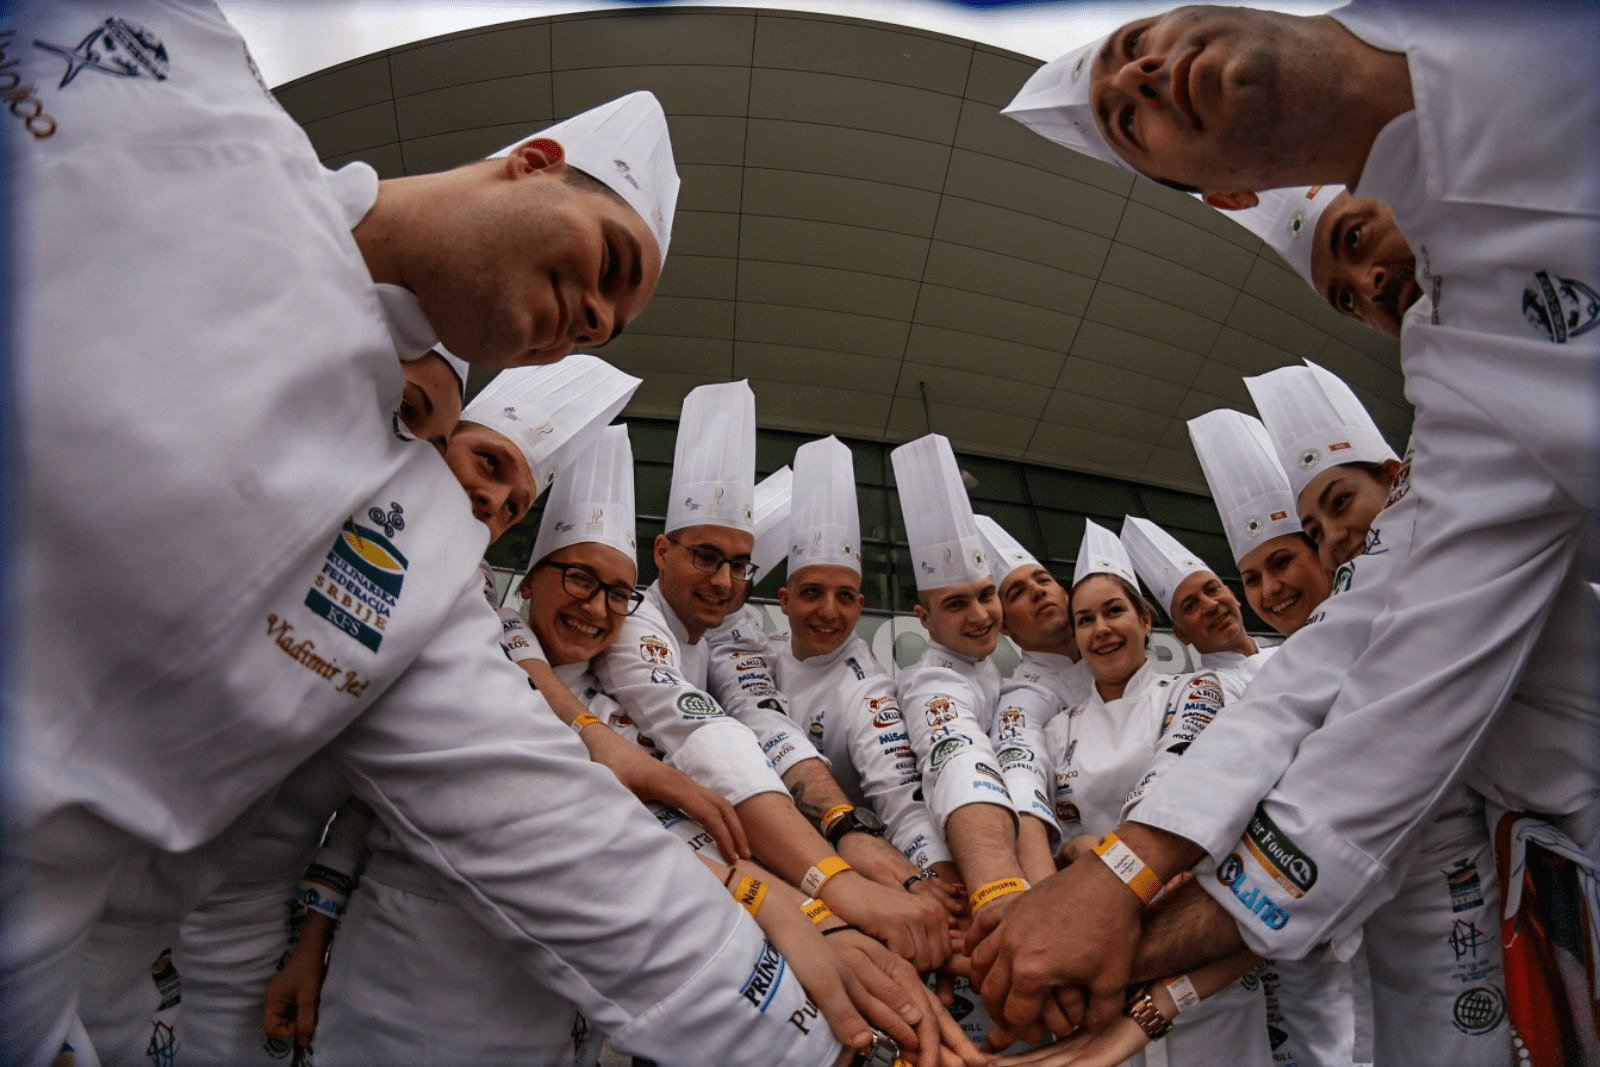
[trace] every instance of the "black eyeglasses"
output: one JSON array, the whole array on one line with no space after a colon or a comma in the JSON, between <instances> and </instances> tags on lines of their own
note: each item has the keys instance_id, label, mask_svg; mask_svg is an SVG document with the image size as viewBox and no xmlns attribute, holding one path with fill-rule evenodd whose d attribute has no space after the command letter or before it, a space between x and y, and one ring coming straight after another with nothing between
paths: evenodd
<instances>
[{"instance_id":1,"label":"black eyeglasses","mask_svg":"<svg viewBox=\"0 0 1600 1067\"><path fill-rule=\"evenodd\" d=\"M667 540L690 553L693 565L697 570L709 574L715 574L722 566L728 565L731 579L742 581L753 581L760 567L748 560L729 559L713 549L697 546L686 545L667 535Z\"/></svg>"},{"instance_id":2,"label":"black eyeglasses","mask_svg":"<svg viewBox=\"0 0 1600 1067\"><path fill-rule=\"evenodd\" d=\"M603 590L606 610L612 614L620 616L630 616L642 603L645 597L630 585L612 584L603 583L591 572L579 565L545 560L537 565L561 570L563 590L576 601L587 602Z\"/></svg>"}]
</instances>

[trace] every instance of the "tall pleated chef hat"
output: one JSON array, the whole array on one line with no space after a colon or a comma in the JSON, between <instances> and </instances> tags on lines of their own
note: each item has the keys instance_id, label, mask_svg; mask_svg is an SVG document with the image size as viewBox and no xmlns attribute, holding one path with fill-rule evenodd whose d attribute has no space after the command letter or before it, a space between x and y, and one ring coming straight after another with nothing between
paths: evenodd
<instances>
[{"instance_id":1,"label":"tall pleated chef hat","mask_svg":"<svg viewBox=\"0 0 1600 1067\"><path fill-rule=\"evenodd\" d=\"M1108 573L1122 578L1137 590L1138 580L1132 564L1122 543L1115 534L1091 520L1086 520L1085 529L1074 570L1073 587L1086 578L1099 573Z\"/></svg>"},{"instance_id":2,"label":"tall pleated chef hat","mask_svg":"<svg viewBox=\"0 0 1600 1067\"><path fill-rule=\"evenodd\" d=\"M649 91L636 91L578 114L501 149L489 158L502 158L532 137L550 138L563 146L565 162L613 189L640 215L658 242L663 264L667 255L680 182L675 165L666 116L657 98Z\"/></svg>"},{"instance_id":3,"label":"tall pleated chef hat","mask_svg":"<svg viewBox=\"0 0 1600 1067\"><path fill-rule=\"evenodd\" d=\"M441 344L436 344L431 351L440 355L455 374L458 379L463 399L465 396L467 385L468 365L466 361L456 356Z\"/></svg>"},{"instance_id":4,"label":"tall pleated chef hat","mask_svg":"<svg viewBox=\"0 0 1600 1067\"><path fill-rule=\"evenodd\" d=\"M847 567L860 574L860 537L856 487L851 449L830 435L801 446L795 454L793 502L787 547L789 576L810 565L825 564Z\"/></svg>"},{"instance_id":5,"label":"tall pleated chef hat","mask_svg":"<svg viewBox=\"0 0 1600 1067\"><path fill-rule=\"evenodd\" d=\"M989 558L991 573L998 589L1012 572L1023 567L1035 568L1039 566L1038 560L996 521L988 515L976 514L975 519Z\"/></svg>"},{"instance_id":6,"label":"tall pleated chef hat","mask_svg":"<svg viewBox=\"0 0 1600 1067\"><path fill-rule=\"evenodd\" d=\"M1174 595L1179 585L1190 575L1196 573L1212 573L1212 569L1162 528L1147 519L1134 516L1125 516L1120 540L1135 570L1158 603L1171 615Z\"/></svg>"},{"instance_id":7,"label":"tall pleated chef hat","mask_svg":"<svg viewBox=\"0 0 1600 1067\"><path fill-rule=\"evenodd\" d=\"M1331 467L1354 462L1379 462L1398 458L1350 387L1334 374L1307 360L1304 366L1287 366L1244 380L1255 403L1295 499L1318 474Z\"/></svg>"},{"instance_id":8,"label":"tall pleated chef hat","mask_svg":"<svg viewBox=\"0 0 1600 1067\"><path fill-rule=\"evenodd\" d=\"M636 530L632 451L625 424L604 426L592 444L581 452L556 476L544 509L532 557L536 563L558 550L578 543L593 542L614 548L636 563Z\"/></svg>"},{"instance_id":9,"label":"tall pleated chef hat","mask_svg":"<svg viewBox=\"0 0 1600 1067\"><path fill-rule=\"evenodd\" d=\"M1188 421L1189 433L1223 524L1236 564L1255 548L1278 536L1301 532L1296 502L1266 429L1258 419L1231 409L1217 409Z\"/></svg>"},{"instance_id":10,"label":"tall pleated chef hat","mask_svg":"<svg viewBox=\"0 0 1600 1067\"><path fill-rule=\"evenodd\" d=\"M759 568L757 579L765 578L785 558L788 548L794 474L790 466L783 466L755 486L753 509L755 538L750 560Z\"/></svg>"},{"instance_id":11,"label":"tall pleated chef hat","mask_svg":"<svg viewBox=\"0 0 1600 1067\"><path fill-rule=\"evenodd\" d=\"M1101 38L1077 48L1039 67L1001 113L1011 117L1047 139L1125 170L1134 171L1107 143L1098 126L1089 98L1093 59L1106 38Z\"/></svg>"},{"instance_id":12,"label":"tall pleated chef hat","mask_svg":"<svg viewBox=\"0 0 1600 1067\"><path fill-rule=\"evenodd\" d=\"M892 450L891 457L919 593L989 577L988 560L959 471L947 437L931 434Z\"/></svg>"},{"instance_id":13,"label":"tall pleated chef hat","mask_svg":"<svg viewBox=\"0 0 1600 1067\"><path fill-rule=\"evenodd\" d=\"M1222 211L1223 216L1237 222L1261 239L1288 262L1307 283L1314 286L1311 263L1317 224L1329 204L1346 190L1343 185L1332 184L1314 186L1265 190L1258 193L1259 202L1255 207L1234 211Z\"/></svg>"},{"instance_id":14,"label":"tall pleated chef hat","mask_svg":"<svg viewBox=\"0 0 1600 1067\"><path fill-rule=\"evenodd\" d=\"M755 534L753 503L755 456L755 398L746 381L714 383L697 387L686 396L680 415L665 528L667 533L695 525L716 525Z\"/></svg>"},{"instance_id":15,"label":"tall pleated chef hat","mask_svg":"<svg viewBox=\"0 0 1600 1067\"><path fill-rule=\"evenodd\" d=\"M594 442L603 428L621 411L642 381L589 354L575 354L546 365L501 370L463 410L461 419L483 425L506 435L523 453L533 474L536 492L542 492L571 460Z\"/></svg>"}]
</instances>

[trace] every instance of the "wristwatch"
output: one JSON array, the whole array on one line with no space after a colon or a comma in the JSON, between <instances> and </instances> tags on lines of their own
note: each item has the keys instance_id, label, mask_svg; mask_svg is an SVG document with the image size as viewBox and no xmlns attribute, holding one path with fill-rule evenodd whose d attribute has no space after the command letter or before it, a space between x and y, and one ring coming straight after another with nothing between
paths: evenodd
<instances>
[{"instance_id":1,"label":"wristwatch","mask_svg":"<svg viewBox=\"0 0 1600 1067\"><path fill-rule=\"evenodd\" d=\"M1161 1039L1172 1029L1173 1020L1166 1017L1155 1003L1148 985L1138 991L1125 1008L1124 1014L1134 1020L1152 1041Z\"/></svg>"},{"instance_id":2,"label":"wristwatch","mask_svg":"<svg viewBox=\"0 0 1600 1067\"><path fill-rule=\"evenodd\" d=\"M879 837L885 836L886 824L870 809L862 807L855 807L835 818L825 829L825 838L835 849L844 835L851 832L863 832Z\"/></svg>"},{"instance_id":3,"label":"wristwatch","mask_svg":"<svg viewBox=\"0 0 1600 1067\"><path fill-rule=\"evenodd\" d=\"M900 1050L898 1044L890 1037L874 1028L872 1042L867 1049L860 1051L849 1063L849 1067L892 1067L899 1059Z\"/></svg>"}]
</instances>

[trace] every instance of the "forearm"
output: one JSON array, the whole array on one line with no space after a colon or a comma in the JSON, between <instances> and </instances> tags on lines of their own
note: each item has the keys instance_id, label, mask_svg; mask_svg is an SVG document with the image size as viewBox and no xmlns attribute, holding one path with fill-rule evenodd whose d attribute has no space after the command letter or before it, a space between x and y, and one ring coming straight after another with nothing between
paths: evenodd
<instances>
[{"instance_id":1,"label":"forearm","mask_svg":"<svg viewBox=\"0 0 1600 1067\"><path fill-rule=\"evenodd\" d=\"M1017 836L1016 817L1011 809L997 804L975 803L962 806L952 814L946 824L946 839L963 880L970 892L998 880L1024 876L1017 855Z\"/></svg>"},{"instance_id":2,"label":"forearm","mask_svg":"<svg viewBox=\"0 0 1600 1067\"><path fill-rule=\"evenodd\" d=\"M1174 890L1146 909L1142 917L1141 934L1133 966L1133 979L1141 981L1188 972L1192 980L1201 968L1231 959L1235 954L1247 951L1236 924L1220 906L1196 884L1189 882ZM1249 968L1244 967L1234 974L1235 978Z\"/></svg>"},{"instance_id":3,"label":"forearm","mask_svg":"<svg viewBox=\"0 0 1600 1067\"><path fill-rule=\"evenodd\" d=\"M827 812L839 805L847 805L851 802L821 759L809 759L792 766L781 776L793 799L795 807L811 822L819 825Z\"/></svg>"},{"instance_id":4,"label":"forearm","mask_svg":"<svg viewBox=\"0 0 1600 1067\"><path fill-rule=\"evenodd\" d=\"M1024 875L1031 882L1036 883L1054 874L1056 869L1051 844L1051 829L1040 819L1030 814L1019 816L1017 843L1016 849L1018 860Z\"/></svg>"},{"instance_id":5,"label":"forearm","mask_svg":"<svg viewBox=\"0 0 1600 1067\"><path fill-rule=\"evenodd\" d=\"M752 850L761 863L786 881L797 884L803 879L808 869L835 852L788 795L776 793L759 793L736 805L736 811L746 831Z\"/></svg>"}]
</instances>

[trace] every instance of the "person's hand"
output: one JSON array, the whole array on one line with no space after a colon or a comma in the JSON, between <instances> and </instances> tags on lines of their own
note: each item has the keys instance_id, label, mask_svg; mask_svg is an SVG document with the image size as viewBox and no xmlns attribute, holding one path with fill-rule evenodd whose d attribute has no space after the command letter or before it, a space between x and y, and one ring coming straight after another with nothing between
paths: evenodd
<instances>
[{"instance_id":1,"label":"person's hand","mask_svg":"<svg viewBox=\"0 0 1600 1067\"><path fill-rule=\"evenodd\" d=\"M1110 1024L1096 1029L1082 1029L1052 1043L1015 1055L994 1060L995 1067L1114 1067L1149 1045L1149 1038L1138 1024L1127 1016L1119 1014Z\"/></svg>"},{"instance_id":2,"label":"person's hand","mask_svg":"<svg viewBox=\"0 0 1600 1067\"><path fill-rule=\"evenodd\" d=\"M1093 848L1100 838L1093 835L1079 835L1063 843L1056 859L1057 869L1063 869L1075 862L1093 854Z\"/></svg>"},{"instance_id":3,"label":"person's hand","mask_svg":"<svg viewBox=\"0 0 1600 1067\"><path fill-rule=\"evenodd\" d=\"M863 832L848 832L841 837L836 848L837 853L866 878L886 887L903 888L906 879L918 873L918 869L890 842L883 837Z\"/></svg>"},{"instance_id":4,"label":"person's hand","mask_svg":"<svg viewBox=\"0 0 1600 1067\"><path fill-rule=\"evenodd\" d=\"M725 860L731 863L750 856L750 848L742 825L732 805L720 795L704 788L681 772L654 758L606 727L591 726L585 732L596 736L589 745L592 758L610 769L620 782L642 801L653 801L679 809L701 824L712 836ZM602 737L602 730L610 739Z\"/></svg>"},{"instance_id":5,"label":"person's hand","mask_svg":"<svg viewBox=\"0 0 1600 1067\"><path fill-rule=\"evenodd\" d=\"M280 970L273 976L265 991L263 1027L267 1036L290 1040L301 1047L310 1046L316 1028L321 986L325 975L325 947L334 923L327 916L314 912L308 915L301 937Z\"/></svg>"},{"instance_id":6,"label":"person's hand","mask_svg":"<svg viewBox=\"0 0 1600 1067\"><path fill-rule=\"evenodd\" d=\"M924 972L938 967L949 954L951 946L948 912L931 898L911 894L900 888L890 889L847 870L830 879L821 893L830 907L841 919L883 942L895 953L911 962L917 971Z\"/></svg>"},{"instance_id":7,"label":"person's hand","mask_svg":"<svg viewBox=\"0 0 1600 1067\"><path fill-rule=\"evenodd\" d=\"M959 1024L938 1001L909 962L890 951L887 947L857 931L843 931L826 937L831 946L876 1000L885 1005L904 1003L917 1006L921 1017L916 1024L916 1044L910 1046L901 1041L902 1051L918 1051L918 1067L979 1067L989 1059L966 1037Z\"/></svg>"},{"instance_id":8,"label":"person's hand","mask_svg":"<svg viewBox=\"0 0 1600 1067\"><path fill-rule=\"evenodd\" d=\"M993 1019L1027 1040L1037 1040L1043 1027L1065 1034L1075 1025L1105 1026L1121 1013L1139 939L1142 902L1104 863L1076 863L1022 893L1008 895L1009 905L997 900L978 913L967 947L972 958L974 987L979 988ZM1082 1006L1076 986L1088 989L1088 1006Z\"/></svg>"},{"instance_id":9,"label":"person's hand","mask_svg":"<svg viewBox=\"0 0 1600 1067\"><path fill-rule=\"evenodd\" d=\"M911 883L910 890L914 895L923 896L936 901L949 913L953 920L964 912L967 906L965 887L960 884L954 863L948 861L939 861L928 866L933 877L923 878Z\"/></svg>"}]
</instances>

